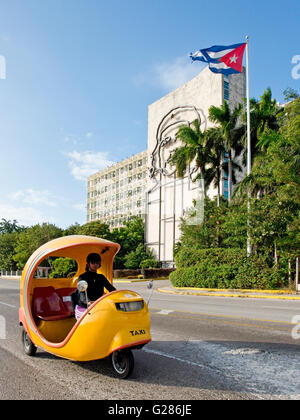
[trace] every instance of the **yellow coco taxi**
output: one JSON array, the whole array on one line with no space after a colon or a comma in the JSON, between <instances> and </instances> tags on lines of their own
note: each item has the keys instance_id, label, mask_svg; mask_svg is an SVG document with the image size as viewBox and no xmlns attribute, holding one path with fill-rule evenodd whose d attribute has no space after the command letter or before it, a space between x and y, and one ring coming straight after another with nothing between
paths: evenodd
<instances>
[{"instance_id":1,"label":"yellow coco taxi","mask_svg":"<svg viewBox=\"0 0 300 420\"><path fill-rule=\"evenodd\" d=\"M100 359L111 355L112 365L116 376L120 378L126 378L132 373L134 361L131 349L138 349L151 341L150 328L150 318L148 308L142 297L133 291L119 290L104 294L89 307L80 319L76 321L70 295L76 290L79 275L85 271L87 254L96 253L101 255L102 263L98 272L103 274L112 284L113 259L120 248L118 244L98 238L86 236L74 235L59 238L46 243L34 252L27 262L23 271L21 279L19 319L20 324L23 328L22 337L24 350L27 355L34 356L38 347L58 356L75 361L88 361ZM69 257L77 262L77 272L71 278L40 278L35 276L42 261L50 257Z\"/></svg>"}]
</instances>

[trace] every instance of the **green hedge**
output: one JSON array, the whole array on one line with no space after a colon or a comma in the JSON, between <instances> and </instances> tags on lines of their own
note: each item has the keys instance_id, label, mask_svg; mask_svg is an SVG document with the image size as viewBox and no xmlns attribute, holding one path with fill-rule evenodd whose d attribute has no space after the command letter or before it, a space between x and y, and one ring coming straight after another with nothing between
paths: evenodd
<instances>
[{"instance_id":1,"label":"green hedge","mask_svg":"<svg viewBox=\"0 0 300 420\"><path fill-rule=\"evenodd\" d=\"M142 261L141 262L139 267L142 269L145 268L157 268L159 263L156 260L152 259L148 258L150 259L146 259Z\"/></svg>"},{"instance_id":2,"label":"green hedge","mask_svg":"<svg viewBox=\"0 0 300 420\"><path fill-rule=\"evenodd\" d=\"M202 263L206 262L212 265L239 263L241 263L247 260L246 251L238 248L212 248L200 249L194 248L182 247L175 257L176 267L180 268L189 267L197 264L201 261Z\"/></svg>"},{"instance_id":3,"label":"green hedge","mask_svg":"<svg viewBox=\"0 0 300 420\"><path fill-rule=\"evenodd\" d=\"M65 278L72 273L76 273L77 269L77 265L76 261L70 258L64 257L60 257L62 258L58 258L53 261L53 269L49 274L49 278Z\"/></svg>"},{"instance_id":4,"label":"green hedge","mask_svg":"<svg viewBox=\"0 0 300 420\"><path fill-rule=\"evenodd\" d=\"M264 258L253 256L247 259L245 251L238 249L214 248L212 249L180 250L176 257L176 264L178 268L174 272L170 274L170 281L174 287L220 288L241 289L274 289L286 286L283 273L275 268L270 268Z\"/></svg>"}]
</instances>

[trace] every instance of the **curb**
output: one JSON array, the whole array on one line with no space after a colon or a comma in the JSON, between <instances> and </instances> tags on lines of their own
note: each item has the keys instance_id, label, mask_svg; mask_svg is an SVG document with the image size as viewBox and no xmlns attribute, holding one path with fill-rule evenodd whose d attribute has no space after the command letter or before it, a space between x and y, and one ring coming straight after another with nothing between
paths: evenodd
<instances>
[{"instance_id":1,"label":"curb","mask_svg":"<svg viewBox=\"0 0 300 420\"><path fill-rule=\"evenodd\" d=\"M196 291L207 292L217 292L215 293L221 292L242 293L247 293L254 294L252 293L271 294L283 294L281 295L295 294L295 291L287 290L276 290L248 289L227 289L199 288L194 288L192 289ZM187 290L191 290L191 287L179 287L175 288L176 291Z\"/></svg>"},{"instance_id":2,"label":"curb","mask_svg":"<svg viewBox=\"0 0 300 420\"><path fill-rule=\"evenodd\" d=\"M159 288L155 290L161 293L172 294L184 295L205 296L223 297L238 298L249 298L270 299L293 300L300 300L300 297L292 296L269 295L257 294L257 295L241 293L238 292L233 294L234 293L227 293L207 292L209 293L203 292L192 292L188 291L168 290L167 290ZM271 293L271 291L269 291L265 293Z\"/></svg>"},{"instance_id":3,"label":"curb","mask_svg":"<svg viewBox=\"0 0 300 420\"><path fill-rule=\"evenodd\" d=\"M19 281L21 280L21 276L0 276L0 281L1 279L6 280Z\"/></svg>"},{"instance_id":4,"label":"curb","mask_svg":"<svg viewBox=\"0 0 300 420\"><path fill-rule=\"evenodd\" d=\"M123 279L125 280L117 279L113 279L113 283L130 283L143 282L147 282L151 280L154 281L158 281L169 280L167 279Z\"/></svg>"}]
</instances>

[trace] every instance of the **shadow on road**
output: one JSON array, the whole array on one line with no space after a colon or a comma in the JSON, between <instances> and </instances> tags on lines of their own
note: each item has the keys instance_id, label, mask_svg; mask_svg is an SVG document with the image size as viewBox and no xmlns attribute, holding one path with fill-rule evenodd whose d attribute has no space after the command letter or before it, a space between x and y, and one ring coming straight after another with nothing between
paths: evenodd
<instances>
[{"instance_id":1,"label":"shadow on road","mask_svg":"<svg viewBox=\"0 0 300 420\"><path fill-rule=\"evenodd\" d=\"M264 398L300 398L300 381L298 373L300 369L300 358L299 345L236 341L154 341L140 350L133 351L135 359L135 369L130 379L120 382L128 388L147 385L157 385L169 388L179 388L178 399L184 398L189 399L193 397L193 391L218 391L226 398L227 392L234 392L237 398L249 398L249 396ZM86 362L68 362L78 369L78 375L87 374L87 379L91 378L95 379L99 374L99 381L104 376L119 381L114 376L109 357L101 360ZM36 354L37 359L51 359L57 364L62 363L59 357L40 351ZM153 397L149 394L145 399ZM63 369L68 369L66 364ZM182 395L183 389L186 394Z\"/></svg>"}]
</instances>

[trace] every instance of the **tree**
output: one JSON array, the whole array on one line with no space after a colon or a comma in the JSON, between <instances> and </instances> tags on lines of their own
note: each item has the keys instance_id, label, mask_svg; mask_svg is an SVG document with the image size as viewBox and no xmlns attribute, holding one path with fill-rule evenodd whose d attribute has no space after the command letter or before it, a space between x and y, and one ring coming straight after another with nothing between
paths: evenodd
<instances>
[{"instance_id":1,"label":"tree","mask_svg":"<svg viewBox=\"0 0 300 420\"><path fill-rule=\"evenodd\" d=\"M249 194L251 195L251 210L249 215L251 239L256 250L268 254L274 253L275 265L278 261L278 254L280 250L290 254L299 251L299 237L298 233L300 208L300 99L296 99L287 105L277 116L277 129L268 128L263 133L265 146L255 158L251 174L243 180L236 191L235 198L245 203Z\"/></svg>"},{"instance_id":2,"label":"tree","mask_svg":"<svg viewBox=\"0 0 300 420\"><path fill-rule=\"evenodd\" d=\"M126 222L124 227L116 228L111 232L111 241L121 244L121 248L118 254L116 255L114 264L115 268L124 268L125 260L126 255L135 250L136 250L139 245L144 245L144 219L134 216L130 221Z\"/></svg>"},{"instance_id":3,"label":"tree","mask_svg":"<svg viewBox=\"0 0 300 420\"><path fill-rule=\"evenodd\" d=\"M18 268L22 269L33 252L42 245L47 242L53 239L57 238L61 236L63 231L59 228L52 224L44 223L41 225L38 224L33 226L18 234L17 241L15 248L15 255L12 257L17 264Z\"/></svg>"},{"instance_id":4,"label":"tree","mask_svg":"<svg viewBox=\"0 0 300 420\"><path fill-rule=\"evenodd\" d=\"M204 217L202 224L193 225L189 224L186 217L181 220L180 231L181 229L180 247L177 242L177 251L183 247L187 249L198 248L206 248L221 247L224 239L224 236L222 230L222 224L226 214L228 213L228 202L223 198L220 199L219 207L216 200L210 200L209 198L205 198Z\"/></svg>"},{"instance_id":5,"label":"tree","mask_svg":"<svg viewBox=\"0 0 300 420\"><path fill-rule=\"evenodd\" d=\"M195 167L201 173L193 180L200 179L202 188L204 195L206 192L206 173L205 169L207 164L209 161L210 151L207 145L205 135L201 132L199 119L197 119L191 123L192 127L186 125L179 127L176 137L178 139L184 144L175 150L169 158L169 164L176 166L176 171L179 178L183 177L187 169L192 162L195 161Z\"/></svg>"},{"instance_id":6,"label":"tree","mask_svg":"<svg viewBox=\"0 0 300 420\"><path fill-rule=\"evenodd\" d=\"M147 249L146 250L144 246L141 242L137 247L126 255L124 259L124 264L125 268L130 269L136 269L140 268L140 263L141 265L142 261L149 260L153 260L153 256L151 252Z\"/></svg>"},{"instance_id":7,"label":"tree","mask_svg":"<svg viewBox=\"0 0 300 420\"><path fill-rule=\"evenodd\" d=\"M76 273L77 269L77 265L76 261L70 258L65 257L61 257L54 260L52 264L53 265L53 269L49 274L49 278L65 278L72 273Z\"/></svg>"},{"instance_id":8,"label":"tree","mask_svg":"<svg viewBox=\"0 0 300 420\"><path fill-rule=\"evenodd\" d=\"M5 233L0 235L0 268L4 270L8 270L8 271L17 269L16 263L13 258L13 257L15 253L15 245L17 241L18 237L18 233L14 232L10 233Z\"/></svg>"},{"instance_id":9,"label":"tree","mask_svg":"<svg viewBox=\"0 0 300 420\"><path fill-rule=\"evenodd\" d=\"M277 114L277 129L268 129L264 133L266 147L256 156L252 169L252 173L244 179L236 190L235 195L239 197L245 197L250 193L253 198L257 198L262 197L267 194L276 194L281 200L293 198L295 202L299 203L300 197L300 99L297 99L286 106L284 110Z\"/></svg>"},{"instance_id":10,"label":"tree","mask_svg":"<svg viewBox=\"0 0 300 420\"><path fill-rule=\"evenodd\" d=\"M77 223L75 223L71 225L63 231L63 236L76 235L78 235L78 233L81 227L79 223L75 222Z\"/></svg>"},{"instance_id":11,"label":"tree","mask_svg":"<svg viewBox=\"0 0 300 420\"><path fill-rule=\"evenodd\" d=\"M22 231L26 228L22 226L18 226L18 224L17 220L13 220L13 221L2 218L0 224L0 234L10 233Z\"/></svg>"},{"instance_id":12,"label":"tree","mask_svg":"<svg viewBox=\"0 0 300 420\"><path fill-rule=\"evenodd\" d=\"M17 220L9 220L2 218L0 224L0 268L4 270L16 270L17 268L16 263L13 258L15 251L15 246L18 237L18 233L25 230L26 228L22 226L19 226Z\"/></svg>"},{"instance_id":13,"label":"tree","mask_svg":"<svg viewBox=\"0 0 300 420\"><path fill-rule=\"evenodd\" d=\"M220 202L220 187L222 179L225 173L228 174L228 162L225 158L225 150L224 140L221 131L219 127L215 128L211 128L205 131L204 134L208 148L210 149L209 162L209 166L206 170L207 185L213 183L213 187L217 189L217 203L219 208ZM241 166L232 158L232 180L235 185L236 181L236 177L235 175L237 171L241 172Z\"/></svg>"},{"instance_id":14,"label":"tree","mask_svg":"<svg viewBox=\"0 0 300 420\"><path fill-rule=\"evenodd\" d=\"M239 133L237 129L238 120L241 115L243 107L241 103L231 111L228 102L224 100L224 104L219 107L213 106L209 107L209 119L220 126L225 146L227 150L228 156L228 193L229 202L231 201L232 191L232 165L233 151L237 155L241 153L242 149L241 144L241 138Z\"/></svg>"},{"instance_id":15,"label":"tree","mask_svg":"<svg viewBox=\"0 0 300 420\"><path fill-rule=\"evenodd\" d=\"M279 127L277 116L281 109L278 105L275 99L272 99L272 93L269 87L258 100L254 98L250 99L250 106L251 150L251 164L257 155L268 147L268 140L270 140L269 136L266 137L266 133L270 133L270 131L277 131ZM247 139L247 113L245 111L242 117L243 127L243 141L246 151ZM246 153L242 162L246 163Z\"/></svg>"},{"instance_id":16,"label":"tree","mask_svg":"<svg viewBox=\"0 0 300 420\"><path fill-rule=\"evenodd\" d=\"M223 174L226 169L224 165L224 160L225 150L224 143L222 135L220 128L211 128L206 130L204 134L209 148L210 148L210 153L209 160L210 166L207 170L208 184L213 183L214 188L217 188L217 203L219 208L220 202L220 187Z\"/></svg>"},{"instance_id":17,"label":"tree","mask_svg":"<svg viewBox=\"0 0 300 420\"><path fill-rule=\"evenodd\" d=\"M111 233L109 227L109 225L104 223L99 220L87 223L76 229L78 235L82 235L93 236L109 240L111 239Z\"/></svg>"},{"instance_id":18,"label":"tree","mask_svg":"<svg viewBox=\"0 0 300 420\"><path fill-rule=\"evenodd\" d=\"M288 101L300 98L300 94L294 89L289 87L283 91L284 98L287 102Z\"/></svg>"}]
</instances>

